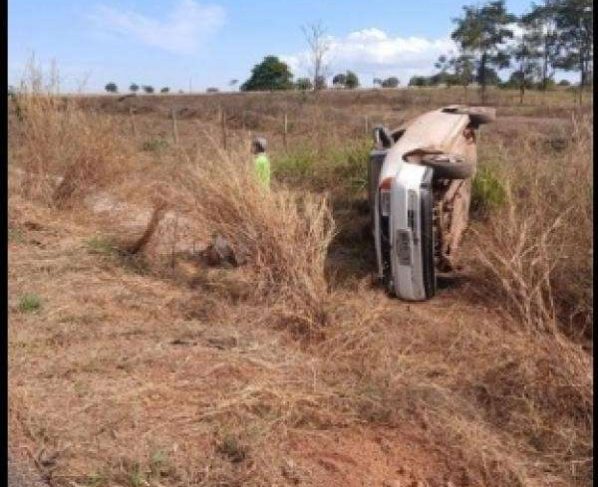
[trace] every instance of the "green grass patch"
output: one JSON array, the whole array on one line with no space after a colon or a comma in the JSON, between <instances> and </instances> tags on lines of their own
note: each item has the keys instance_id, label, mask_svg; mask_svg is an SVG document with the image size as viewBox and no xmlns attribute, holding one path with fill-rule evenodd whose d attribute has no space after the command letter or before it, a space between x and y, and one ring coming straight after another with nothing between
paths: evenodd
<instances>
[{"instance_id":1,"label":"green grass patch","mask_svg":"<svg viewBox=\"0 0 598 487\"><path fill-rule=\"evenodd\" d=\"M504 205L506 201L506 189L498 170L492 164L478 169L472 183L472 193L471 208L474 215L484 216Z\"/></svg>"},{"instance_id":2,"label":"green grass patch","mask_svg":"<svg viewBox=\"0 0 598 487\"><path fill-rule=\"evenodd\" d=\"M341 188L350 192L364 190L367 184L367 163L372 142L365 140L354 141L342 146L332 146L319 151L309 148L302 147L286 153L277 154L272 161L272 169L274 178L288 184L301 184L304 188L316 191L330 190Z\"/></svg>"},{"instance_id":3,"label":"green grass patch","mask_svg":"<svg viewBox=\"0 0 598 487\"><path fill-rule=\"evenodd\" d=\"M20 297L18 308L20 312L25 313L30 313L37 312L41 307L41 299L37 294L33 293L29 293L24 295Z\"/></svg>"},{"instance_id":4,"label":"green grass patch","mask_svg":"<svg viewBox=\"0 0 598 487\"><path fill-rule=\"evenodd\" d=\"M160 138L155 139L151 139L146 141L142 144L142 150L148 152L158 152L167 149L169 145L168 141Z\"/></svg>"},{"instance_id":5,"label":"green grass patch","mask_svg":"<svg viewBox=\"0 0 598 487\"><path fill-rule=\"evenodd\" d=\"M101 236L95 236L86 241L87 247L91 253L103 255L114 255L117 250L111 241L105 237Z\"/></svg>"}]
</instances>

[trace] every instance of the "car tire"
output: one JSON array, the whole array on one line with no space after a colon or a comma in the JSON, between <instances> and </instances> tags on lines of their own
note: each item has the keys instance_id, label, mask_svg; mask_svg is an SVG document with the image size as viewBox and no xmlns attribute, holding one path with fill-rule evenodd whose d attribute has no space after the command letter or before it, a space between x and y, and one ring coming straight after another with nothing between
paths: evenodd
<instances>
[{"instance_id":1,"label":"car tire","mask_svg":"<svg viewBox=\"0 0 598 487\"><path fill-rule=\"evenodd\" d=\"M473 176L475 172L475 165L458 155L442 153L440 154L424 154L421 159L421 164L429 167L434 170L434 178L443 179L467 179Z\"/></svg>"}]
</instances>

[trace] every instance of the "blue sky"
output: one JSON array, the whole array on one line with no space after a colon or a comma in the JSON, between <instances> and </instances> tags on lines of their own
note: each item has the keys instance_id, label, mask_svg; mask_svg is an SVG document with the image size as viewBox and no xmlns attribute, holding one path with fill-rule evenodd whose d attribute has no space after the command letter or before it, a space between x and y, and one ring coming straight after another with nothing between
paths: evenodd
<instances>
[{"instance_id":1,"label":"blue sky","mask_svg":"<svg viewBox=\"0 0 598 487\"><path fill-rule=\"evenodd\" d=\"M431 74L437 55L452 49L450 34L453 27L451 19L461 14L463 1L447 0L394 1L380 0L295 1L255 0L166 0L154 1L130 0L8 0L8 52L9 84L17 84L26 61L32 53L45 70L53 58L57 62L63 91L75 91L84 82L84 91L102 91L106 82L115 81L122 92L133 82L178 90L202 91L211 85L226 90L230 79L246 80L253 65L269 54L277 55L288 62L296 76L308 74L306 43L301 29L302 25L321 21L330 36L331 47L328 60L329 74L350 69L357 71L363 85L370 85L373 78L397 75L404 85L413 74ZM524 12L531 3L527 0L507 0L507 6L515 15Z\"/></svg>"}]
</instances>

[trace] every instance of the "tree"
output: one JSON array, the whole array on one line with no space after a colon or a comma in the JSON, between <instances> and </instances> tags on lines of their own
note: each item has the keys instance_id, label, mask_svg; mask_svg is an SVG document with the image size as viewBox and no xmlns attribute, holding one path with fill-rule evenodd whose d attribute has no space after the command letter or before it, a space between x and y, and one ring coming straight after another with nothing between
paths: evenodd
<instances>
[{"instance_id":1,"label":"tree","mask_svg":"<svg viewBox=\"0 0 598 487\"><path fill-rule=\"evenodd\" d=\"M518 67L508 84L516 83L520 91L520 104L522 104L526 88L533 86L534 82L541 74L541 68L538 62L541 56L540 50L540 39L534 30L528 28L527 23L524 16L519 24L523 32L516 37L516 42L511 49L510 53L517 62ZM545 79L543 79L543 85L545 85Z\"/></svg>"},{"instance_id":2,"label":"tree","mask_svg":"<svg viewBox=\"0 0 598 487\"><path fill-rule=\"evenodd\" d=\"M566 79L563 79L558 82L558 86L567 87L571 86L571 85L570 81Z\"/></svg>"},{"instance_id":3,"label":"tree","mask_svg":"<svg viewBox=\"0 0 598 487\"><path fill-rule=\"evenodd\" d=\"M332 83L334 87L344 88L346 84L346 75L343 73L339 73L334 76L332 80Z\"/></svg>"},{"instance_id":4,"label":"tree","mask_svg":"<svg viewBox=\"0 0 598 487\"><path fill-rule=\"evenodd\" d=\"M330 42L327 36L326 30L320 22L301 27L310 50L311 72L314 86L316 90L321 89L318 80L325 79L327 72L327 67L325 64L325 55L330 49Z\"/></svg>"},{"instance_id":5,"label":"tree","mask_svg":"<svg viewBox=\"0 0 598 487\"><path fill-rule=\"evenodd\" d=\"M452 20L457 26L451 35L452 39L458 43L463 53L477 56L477 67L478 73L477 80L481 86L482 103L485 102L485 93L487 82L486 76L491 65L499 69L508 67L510 63L508 54L505 49L504 42L513 37L513 32L508 26L517 19L505 9L504 0L494 0L480 6L463 6L464 16Z\"/></svg>"},{"instance_id":6,"label":"tree","mask_svg":"<svg viewBox=\"0 0 598 487\"><path fill-rule=\"evenodd\" d=\"M359 80L356 74L349 70L346 73L345 83L345 87L349 89L354 89L358 87L359 87Z\"/></svg>"},{"instance_id":7,"label":"tree","mask_svg":"<svg viewBox=\"0 0 598 487\"><path fill-rule=\"evenodd\" d=\"M421 87L428 86L429 84L428 78L427 78L423 76L413 76L410 80L408 84L408 86L414 86Z\"/></svg>"},{"instance_id":8,"label":"tree","mask_svg":"<svg viewBox=\"0 0 598 487\"><path fill-rule=\"evenodd\" d=\"M207 93L215 93L219 92L219 89L215 87L208 87L206 90Z\"/></svg>"},{"instance_id":9,"label":"tree","mask_svg":"<svg viewBox=\"0 0 598 487\"><path fill-rule=\"evenodd\" d=\"M322 74L315 79L315 83L314 88L316 90L323 90L327 88L327 84L326 79Z\"/></svg>"},{"instance_id":10,"label":"tree","mask_svg":"<svg viewBox=\"0 0 598 487\"><path fill-rule=\"evenodd\" d=\"M254 66L250 78L240 86L241 91L269 90L284 90L292 88L292 74L287 64L281 61L275 56L266 56L261 63Z\"/></svg>"},{"instance_id":11,"label":"tree","mask_svg":"<svg viewBox=\"0 0 598 487\"><path fill-rule=\"evenodd\" d=\"M168 93L170 91L169 87L163 87L162 89L161 87L160 93Z\"/></svg>"},{"instance_id":12,"label":"tree","mask_svg":"<svg viewBox=\"0 0 598 487\"><path fill-rule=\"evenodd\" d=\"M307 91L312 89L313 85L311 79L306 77L302 77L304 78L299 78L296 80L295 87L300 90L303 91Z\"/></svg>"},{"instance_id":13,"label":"tree","mask_svg":"<svg viewBox=\"0 0 598 487\"><path fill-rule=\"evenodd\" d=\"M399 84L399 79L396 77L392 76L382 81L381 86L384 88L397 88Z\"/></svg>"},{"instance_id":14,"label":"tree","mask_svg":"<svg viewBox=\"0 0 598 487\"><path fill-rule=\"evenodd\" d=\"M139 86L137 84L133 83L129 86L129 90L134 93L135 93L139 90Z\"/></svg>"},{"instance_id":15,"label":"tree","mask_svg":"<svg viewBox=\"0 0 598 487\"><path fill-rule=\"evenodd\" d=\"M145 93L150 94L154 93L154 89L153 86L149 85L145 85L142 87Z\"/></svg>"},{"instance_id":16,"label":"tree","mask_svg":"<svg viewBox=\"0 0 598 487\"><path fill-rule=\"evenodd\" d=\"M110 82L106 84L105 87L106 92L112 93L116 93L118 92L118 88L116 84L114 82Z\"/></svg>"},{"instance_id":17,"label":"tree","mask_svg":"<svg viewBox=\"0 0 598 487\"><path fill-rule=\"evenodd\" d=\"M382 86L383 80L379 78L374 78L372 83L374 86L379 85L377 86Z\"/></svg>"},{"instance_id":18,"label":"tree","mask_svg":"<svg viewBox=\"0 0 598 487\"><path fill-rule=\"evenodd\" d=\"M451 61L453 68L456 81L466 90L469 84L474 81L475 66L473 56L466 54L462 54L452 58Z\"/></svg>"},{"instance_id":19,"label":"tree","mask_svg":"<svg viewBox=\"0 0 598 487\"><path fill-rule=\"evenodd\" d=\"M231 79L229 82L229 86L232 87L234 87L238 84L238 80L236 79Z\"/></svg>"},{"instance_id":20,"label":"tree","mask_svg":"<svg viewBox=\"0 0 598 487\"><path fill-rule=\"evenodd\" d=\"M557 12L555 0L544 0L542 4L532 4L532 8L531 12L522 16L521 23L525 30L528 44L533 50L533 54L541 64L541 89L545 90L549 81L553 78L555 69L558 62L558 57L560 48L558 42L558 32L556 26L556 18Z\"/></svg>"},{"instance_id":21,"label":"tree","mask_svg":"<svg viewBox=\"0 0 598 487\"><path fill-rule=\"evenodd\" d=\"M577 70L580 74L580 101L583 88L591 83L592 78L593 60L593 4L591 0L557 0L554 8L556 13L555 22L558 33L558 43L560 50L560 55L557 60L557 67L568 70Z\"/></svg>"}]
</instances>

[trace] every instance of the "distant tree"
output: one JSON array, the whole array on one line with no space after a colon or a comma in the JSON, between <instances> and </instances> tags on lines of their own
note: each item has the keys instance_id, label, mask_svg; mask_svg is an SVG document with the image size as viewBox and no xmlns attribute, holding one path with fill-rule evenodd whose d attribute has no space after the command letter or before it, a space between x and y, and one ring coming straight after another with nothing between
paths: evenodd
<instances>
[{"instance_id":1,"label":"distant tree","mask_svg":"<svg viewBox=\"0 0 598 487\"><path fill-rule=\"evenodd\" d=\"M372 83L374 87L375 86L382 86L383 80L379 78L374 78Z\"/></svg>"},{"instance_id":2,"label":"distant tree","mask_svg":"<svg viewBox=\"0 0 598 487\"><path fill-rule=\"evenodd\" d=\"M502 80L495 69L488 67L487 66L483 75L485 79L485 82L487 86L496 86L501 84ZM477 79L478 83L480 83L479 79Z\"/></svg>"},{"instance_id":3,"label":"distant tree","mask_svg":"<svg viewBox=\"0 0 598 487\"><path fill-rule=\"evenodd\" d=\"M323 90L327 88L327 84L326 79L322 74L315 79L315 84L314 86L315 90Z\"/></svg>"},{"instance_id":4,"label":"distant tree","mask_svg":"<svg viewBox=\"0 0 598 487\"><path fill-rule=\"evenodd\" d=\"M169 87L163 87L162 89L161 87L160 93L167 93L171 90L170 89Z\"/></svg>"},{"instance_id":5,"label":"distant tree","mask_svg":"<svg viewBox=\"0 0 598 487\"><path fill-rule=\"evenodd\" d=\"M215 93L219 92L219 89L215 87L208 87L206 90L207 93Z\"/></svg>"},{"instance_id":6,"label":"distant tree","mask_svg":"<svg viewBox=\"0 0 598 487\"><path fill-rule=\"evenodd\" d=\"M139 90L139 86L137 84L133 83L129 86L129 90L134 93L135 93Z\"/></svg>"},{"instance_id":7,"label":"distant tree","mask_svg":"<svg viewBox=\"0 0 598 487\"><path fill-rule=\"evenodd\" d=\"M555 69L558 63L559 51L560 49L558 39L559 37L556 25L556 18L557 12L555 0L543 0L542 4L532 4L531 12L526 14L521 17L521 24L525 30L525 36L534 56L533 60L541 64L541 78L540 89L545 90L549 81L554 75Z\"/></svg>"},{"instance_id":8,"label":"distant tree","mask_svg":"<svg viewBox=\"0 0 598 487\"><path fill-rule=\"evenodd\" d=\"M116 84L114 82L110 82L106 84L105 87L106 92L112 93L116 93L118 92L118 88Z\"/></svg>"},{"instance_id":9,"label":"distant tree","mask_svg":"<svg viewBox=\"0 0 598 487\"><path fill-rule=\"evenodd\" d=\"M154 93L154 87L150 85L145 85L141 87L143 89L145 93L150 94Z\"/></svg>"},{"instance_id":10,"label":"distant tree","mask_svg":"<svg viewBox=\"0 0 598 487\"><path fill-rule=\"evenodd\" d=\"M381 86L384 88L397 88L399 84L399 79L396 77L392 76L382 81Z\"/></svg>"},{"instance_id":11,"label":"distant tree","mask_svg":"<svg viewBox=\"0 0 598 487\"><path fill-rule=\"evenodd\" d=\"M468 85L475 80L475 66L473 56L466 54L462 54L452 58L450 62L453 68L455 80L460 85L466 90Z\"/></svg>"},{"instance_id":12,"label":"distant tree","mask_svg":"<svg viewBox=\"0 0 598 487\"><path fill-rule=\"evenodd\" d=\"M9 85L8 88L8 96L10 97L14 97L16 94L16 89L13 85Z\"/></svg>"},{"instance_id":13,"label":"distant tree","mask_svg":"<svg viewBox=\"0 0 598 487\"><path fill-rule=\"evenodd\" d=\"M590 85L593 80L592 72L593 66L593 0L558 0L555 7L556 11L555 22L558 33L558 44L561 51L556 63L559 68L567 70L577 70L580 74L579 89L580 99L584 87Z\"/></svg>"},{"instance_id":14,"label":"distant tree","mask_svg":"<svg viewBox=\"0 0 598 487\"><path fill-rule=\"evenodd\" d=\"M238 84L238 80L236 79L231 79L229 82L229 86L232 87L234 87Z\"/></svg>"},{"instance_id":15,"label":"distant tree","mask_svg":"<svg viewBox=\"0 0 598 487\"><path fill-rule=\"evenodd\" d=\"M349 70L346 72L345 87L349 89L354 89L358 87L359 87L359 80L356 74Z\"/></svg>"},{"instance_id":16,"label":"distant tree","mask_svg":"<svg viewBox=\"0 0 598 487\"><path fill-rule=\"evenodd\" d=\"M344 88L346 84L346 75L343 73L338 73L333 77L332 82L333 86L335 87Z\"/></svg>"},{"instance_id":17,"label":"distant tree","mask_svg":"<svg viewBox=\"0 0 598 487\"><path fill-rule=\"evenodd\" d=\"M535 79L541 75L541 68L538 62L541 56L539 39L535 32L527 28L526 22L522 19L519 23L522 33L516 36L516 42L511 48L510 53L517 63L516 76L511 76L510 82L518 82L518 86L520 93L520 103L522 105L526 88L529 88L534 85Z\"/></svg>"},{"instance_id":18,"label":"distant tree","mask_svg":"<svg viewBox=\"0 0 598 487\"><path fill-rule=\"evenodd\" d=\"M571 86L571 82L570 81L566 79L563 79L558 82L558 86L567 87Z\"/></svg>"},{"instance_id":19,"label":"distant tree","mask_svg":"<svg viewBox=\"0 0 598 487\"><path fill-rule=\"evenodd\" d=\"M504 46L505 41L513 37L513 32L509 26L516 20L515 16L507 12L504 0L493 0L481 6L463 6L464 13L463 17L453 19L457 26L451 35L452 39L458 43L463 53L477 56L477 62L478 74L477 79L481 87L482 102L485 102L485 90L488 83L486 76L491 65L501 69L509 66L509 57Z\"/></svg>"},{"instance_id":20,"label":"distant tree","mask_svg":"<svg viewBox=\"0 0 598 487\"><path fill-rule=\"evenodd\" d=\"M307 91L312 89L313 85L311 79L306 77L302 77L304 78L298 78L295 83L295 87L300 90L303 91Z\"/></svg>"},{"instance_id":21,"label":"distant tree","mask_svg":"<svg viewBox=\"0 0 598 487\"><path fill-rule=\"evenodd\" d=\"M261 63L254 66L250 78L240 86L241 91L269 90L284 90L292 88L292 74L287 64L283 62L276 56L266 56Z\"/></svg>"},{"instance_id":22,"label":"distant tree","mask_svg":"<svg viewBox=\"0 0 598 487\"><path fill-rule=\"evenodd\" d=\"M430 85L429 84L429 79L423 76L413 76L410 80L408 84L410 86L422 87Z\"/></svg>"},{"instance_id":23,"label":"distant tree","mask_svg":"<svg viewBox=\"0 0 598 487\"><path fill-rule=\"evenodd\" d=\"M179 89L178 92L179 94L183 94L185 92L181 89Z\"/></svg>"},{"instance_id":24,"label":"distant tree","mask_svg":"<svg viewBox=\"0 0 598 487\"><path fill-rule=\"evenodd\" d=\"M327 74L327 67L325 63L325 58L326 54L330 49L330 42L327 36L325 27L320 22L304 26L303 25L302 30L310 51L311 61L311 73L315 90L319 90L321 85L317 80L325 79Z\"/></svg>"}]
</instances>

